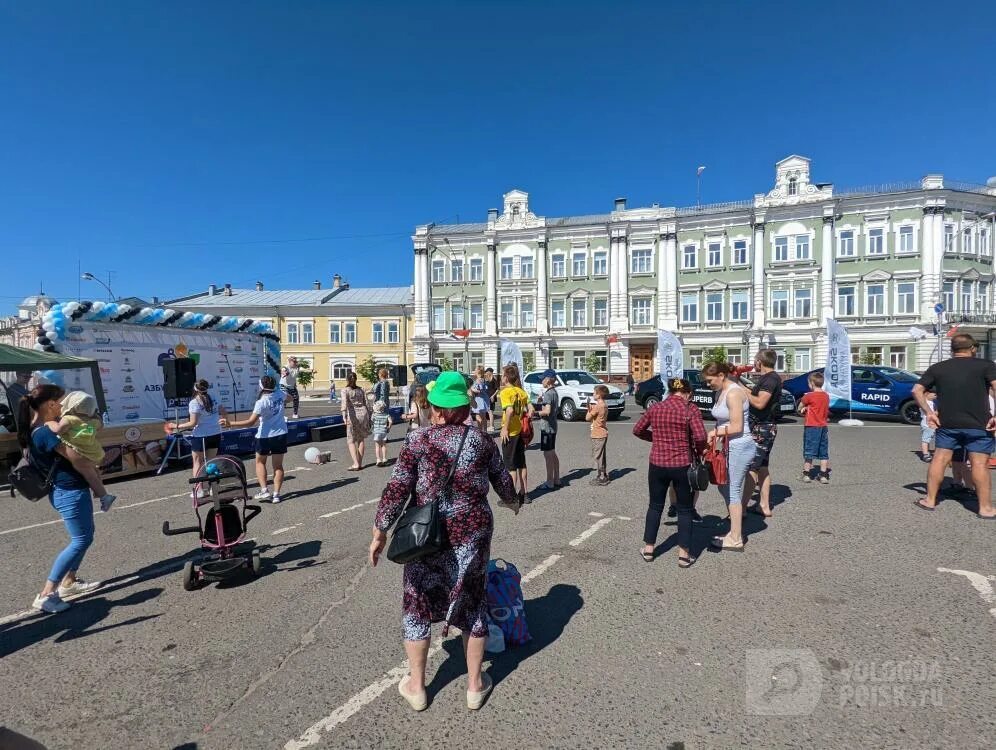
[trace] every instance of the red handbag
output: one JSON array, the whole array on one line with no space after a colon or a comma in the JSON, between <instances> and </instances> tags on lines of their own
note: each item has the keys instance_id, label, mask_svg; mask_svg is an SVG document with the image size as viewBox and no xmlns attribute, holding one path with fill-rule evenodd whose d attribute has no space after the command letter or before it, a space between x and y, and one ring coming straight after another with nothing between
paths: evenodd
<instances>
[{"instance_id":1,"label":"red handbag","mask_svg":"<svg viewBox=\"0 0 996 750\"><path fill-rule=\"evenodd\" d=\"M728 457L728 448L727 441L723 438L718 436L709 440L703 458L708 470L710 483L717 485L725 485L729 483ZM717 440L720 445L717 447Z\"/></svg>"}]
</instances>

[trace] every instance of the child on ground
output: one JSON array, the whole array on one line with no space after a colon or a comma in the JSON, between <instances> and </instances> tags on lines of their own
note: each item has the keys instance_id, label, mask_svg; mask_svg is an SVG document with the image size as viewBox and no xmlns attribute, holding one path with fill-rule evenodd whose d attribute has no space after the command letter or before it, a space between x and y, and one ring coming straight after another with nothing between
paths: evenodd
<instances>
[{"instance_id":1,"label":"child on ground","mask_svg":"<svg viewBox=\"0 0 996 750\"><path fill-rule=\"evenodd\" d=\"M929 464L932 460L933 455L931 451L930 445L933 441L935 436L935 430L931 428L927 421L928 413L923 413L921 419L920 425L921 433L921 446L920 457L922 462ZM936 394L928 392L925 396L931 411L936 411Z\"/></svg>"},{"instance_id":2,"label":"child on ground","mask_svg":"<svg viewBox=\"0 0 996 750\"><path fill-rule=\"evenodd\" d=\"M387 462L387 442L389 431L393 423L386 404L383 400L378 400L373 404L372 432L375 449L376 467L385 466Z\"/></svg>"},{"instance_id":3,"label":"child on ground","mask_svg":"<svg viewBox=\"0 0 996 750\"><path fill-rule=\"evenodd\" d=\"M607 424L608 409L605 399L610 394L606 385L598 385L594 387L593 398L589 403L585 419L591 423L591 453L596 475L590 482L596 486L603 486L609 483L609 479L606 464L606 448L608 435Z\"/></svg>"},{"instance_id":4,"label":"child on ground","mask_svg":"<svg viewBox=\"0 0 996 750\"><path fill-rule=\"evenodd\" d=\"M807 379L811 390L802 396L799 410L805 417L803 450L804 456L804 465L801 478L803 482L811 482L813 462L819 459L820 465L818 481L823 484L829 484L829 450L828 419L830 402L829 395L823 390L824 376L822 372L812 372Z\"/></svg>"},{"instance_id":5,"label":"child on ground","mask_svg":"<svg viewBox=\"0 0 996 750\"><path fill-rule=\"evenodd\" d=\"M49 428L59 437L61 442L72 448L87 461L73 465L83 475L95 496L100 502L101 512L107 512L116 499L115 495L108 494L100 476L99 467L105 455L96 435L103 427L95 397L81 391L74 391L67 394L62 401L62 415L59 421L48 423Z\"/></svg>"}]
</instances>

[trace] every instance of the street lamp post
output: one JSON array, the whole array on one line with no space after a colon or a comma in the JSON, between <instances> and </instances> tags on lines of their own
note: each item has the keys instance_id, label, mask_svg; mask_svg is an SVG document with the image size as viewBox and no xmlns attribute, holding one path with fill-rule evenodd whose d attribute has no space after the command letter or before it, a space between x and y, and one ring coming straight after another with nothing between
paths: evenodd
<instances>
[{"instance_id":1,"label":"street lamp post","mask_svg":"<svg viewBox=\"0 0 996 750\"><path fill-rule=\"evenodd\" d=\"M81 279L89 281L94 281L104 287L108 294L109 301L113 301L116 298L109 285L110 279L110 275L106 284L100 279L90 272L85 272L81 274Z\"/></svg>"}]
</instances>

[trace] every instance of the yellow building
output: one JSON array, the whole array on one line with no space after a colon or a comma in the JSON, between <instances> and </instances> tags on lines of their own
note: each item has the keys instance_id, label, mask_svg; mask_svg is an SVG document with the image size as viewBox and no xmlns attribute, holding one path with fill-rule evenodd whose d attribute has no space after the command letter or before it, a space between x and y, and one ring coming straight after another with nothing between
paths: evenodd
<instances>
[{"instance_id":1,"label":"yellow building","mask_svg":"<svg viewBox=\"0 0 996 750\"><path fill-rule=\"evenodd\" d=\"M233 315L267 321L279 332L284 364L291 355L308 362L315 376L308 390L327 391L333 379L338 389L344 385L347 373L369 357L386 366L403 365L406 369L413 361L412 333L413 293L411 287L350 288L337 273L330 288L324 288L318 280L308 290L266 290L262 282L257 282L254 290L212 285L203 293L169 301L163 304L175 310Z\"/></svg>"}]
</instances>

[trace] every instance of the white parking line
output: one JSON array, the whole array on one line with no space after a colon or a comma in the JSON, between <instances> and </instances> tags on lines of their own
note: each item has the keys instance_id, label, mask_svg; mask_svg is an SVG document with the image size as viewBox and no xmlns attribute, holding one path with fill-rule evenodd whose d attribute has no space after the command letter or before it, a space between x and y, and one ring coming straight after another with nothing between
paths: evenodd
<instances>
[{"instance_id":1,"label":"white parking line","mask_svg":"<svg viewBox=\"0 0 996 750\"><path fill-rule=\"evenodd\" d=\"M589 512L588 515L592 517L594 517L601 518L605 516L605 514L597 512Z\"/></svg>"},{"instance_id":2,"label":"white parking line","mask_svg":"<svg viewBox=\"0 0 996 750\"><path fill-rule=\"evenodd\" d=\"M985 603L992 605L996 603L996 592L991 581L996 581L996 576L985 576L981 574L969 571L939 567L937 572L949 573L965 577L976 590ZM989 611L992 616L996 618L996 607L992 607Z\"/></svg>"},{"instance_id":3,"label":"white parking line","mask_svg":"<svg viewBox=\"0 0 996 750\"><path fill-rule=\"evenodd\" d=\"M544 573L558 561L563 557L561 555L553 554L539 564L521 578L521 583L525 584L538 577Z\"/></svg>"},{"instance_id":4,"label":"white parking line","mask_svg":"<svg viewBox=\"0 0 996 750\"><path fill-rule=\"evenodd\" d=\"M577 537L569 542L569 546L577 547L590 537L600 529L613 521L613 518L601 518Z\"/></svg>"},{"instance_id":5,"label":"white parking line","mask_svg":"<svg viewBox=\"0 0 996 750\"><path fill-rule=\"evenodd\" d=\"M291 531L296 528L303 524L295 524L295 525L278 529L270 533L273 535L279 535Z\"/></svg>"},{"instance_id":6,"label":"white parking line","mask_svg":"<svg viewBox=\"0 0 996 750\"><path fill-rule=\"evenodd\" d=\"M165 500L183 497L189 497L189 493L179 493L172 495L166 496L124 505L115 504L109 513L145 505L158 502ZM62 518L48 521L0 531L0 535L5 535L50 525L59 524L63 523ZM98 511L93 514L95 517L107 515Z\"/></svg>"}]
</instances>

